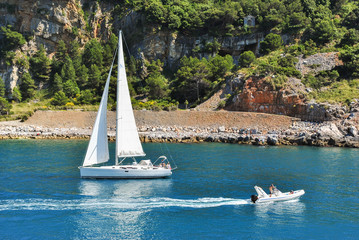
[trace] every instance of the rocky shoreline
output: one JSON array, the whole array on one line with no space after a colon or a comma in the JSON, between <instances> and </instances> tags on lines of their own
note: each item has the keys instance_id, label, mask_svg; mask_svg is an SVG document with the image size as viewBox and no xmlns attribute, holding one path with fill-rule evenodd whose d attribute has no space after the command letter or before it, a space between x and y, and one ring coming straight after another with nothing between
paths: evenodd
<instances>
[{"instance_id":1,"label":"rocky shoreline","mask_svg":"<svg viewBox=\"0 0 359 240\"><path fill-rule=\"evenodd\" d=\"M216 127L159 126L138 126L139 134L142 142L160 142L183 143L215 142L239 144L264 145L299 145L322 146L351 147L359 148L359 136L358 131L351 120L345 120L334 122L315 123L299 121L294 121L289 129L277 129L273 130L252 128L241 128L220 126ZM9 123L0 125L0 139L89 139L91 132L91 127L77 128L79 127L65 128L58 128L29 125L25 124L21 125L15 122L7 122ZM113 127L110 127L108 132L109 140L115 141L115 131Z\"/></svg>"}]
</instances>

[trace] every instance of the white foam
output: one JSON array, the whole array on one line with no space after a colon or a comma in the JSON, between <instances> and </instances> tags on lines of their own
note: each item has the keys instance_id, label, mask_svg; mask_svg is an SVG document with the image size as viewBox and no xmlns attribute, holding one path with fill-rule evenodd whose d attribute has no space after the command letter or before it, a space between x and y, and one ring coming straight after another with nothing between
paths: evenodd
<instances>
[{"instance_id":1,"label":"white foam","mask_svg":"<svg viewBox=\"0 0 359 240\"><path fill-rule=\"evenodd\" d=\"M120 199L114 198L110 199L88 198L83 199L67 200L45 199L22 199L0 200L0 211L15 210L80 210L103 209L118 209L129 210L148 209L170 207L195 208L206 208L230 205L234 206L237 205L249 204L248 200L228 198L209 198L187 199L159 198L134 198Z\"/></svg>"}]
</instances>

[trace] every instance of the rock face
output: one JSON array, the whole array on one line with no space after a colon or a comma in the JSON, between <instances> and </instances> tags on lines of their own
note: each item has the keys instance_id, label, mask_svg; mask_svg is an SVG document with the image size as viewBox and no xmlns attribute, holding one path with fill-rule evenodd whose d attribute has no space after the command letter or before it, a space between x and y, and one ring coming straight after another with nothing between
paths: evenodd
<instances>
[{"instance_id":1,"label":"rock face","mask_svg":"<svg viewBox=\"0 0 359 240\"><path fill-rule=\"evenodd\" d=\"M15 30L23 34L29 41L21 47L21 53L30 56L36 52L40 45L44 45L50 59L56 51L58 42L62 40L69 42L73 40L79 41L82 45L92 38L108 39L112 25L115 32L122 28L131 51L138 59L151 60L160 59L169 69L175 69L178 65L181 58L186 55L191 55L199 58L213 56L213 52L208 51L206 44L216 42L220 44L220 54L232 54L236 62L244 49L258 50L260 41L264 39L263 33L250 34L236 37L221 37L215 38L206 34L194 37L187 36L181 33L160 30L155 26L149 26L141 13L130 11L121 21L113 20L111 15L115 4L107 1L57 0L53 1L43 0L30 0L26 1L16 0L0 0L1 5L0 12L0 26L12 25ZM12 69L13 74L9 74L9 69L0 60L0 74L3 78L8 89L12 90L16 85L21 73ZM84 11L89 13L85 21Z\"/></svg>"},{"instance_id":2,"label":"rock face","mask_svg":"<svg viewBox=\"0 0 359 240\"><path fill-rule=\"evenodd\" d=\"M274 90L270 83L265 80L267 79L261 78L252 77L247 79L243 87L242 92L237 95L233 100L233 104L228 108L231 110L249 111L254 112L272 113L293 116L297 115L298 110L297 106L298 106L304 103L304 97L298 94L290 93L283 89L279 90Z\"/></svg>"},{"instance_id":3,"label":"rock face","mask_svg":"<svg viewBox=\"0 0 359 240\"><path fill-rule=\"evenodd\" d=\"M257 77L253 76L245 79L243 75L240 82L244 83L239 89L239 93L235 95L231 103L227 106L226 110L258 112L277 114L292 116L307 121L319 122L345 118L348 112L347 108L343 106L312 102L308 101L303 93L309 91L301 82L301 80L292 77L288 79L287 85L280 89L274 89L270 83L272 78L277 76ZM300 57L296 67L302 74L306 74L310 72L318 72L324 70L330 70L337 66L342 65L342 63L338 58L338 53L320 53L306 58ZM359 109L353 102L353 109ZM234 78L232 82L238 82L238 79Z\"/></svg>"},{"instance_id":4,"label":"rock face","mask_svg":"<svg viewBox=\"0 0 359 240\"><path fill-rule=\"evenodd\" d=\"M79 34L84 34L83 27L85 24L82 14L80 12L81 7L77 0L58 0L54 1L40 0L30 0L26 1L14 0L5 1L8 6L13 6L14 11L10 13L3 9L6 13L8 20L15 30L26 36L33 36L33 38L27 46L24 46L23 50L32 52L38 50L32 48L31 42L36 42L35 46L42 44L50 53L56 50L57 43L60 39L67 40L72 40L76 38L73 32L73 28L79 28Z\"/></svg>"},{"instance_id":5,"label":"rock face","mask_svg":"<svg viewBox=\"0 0 359 240\"><path fill-rule=\"evenodd\" d=\"M295 117L307 121L321 122L344 118L347 115L348 109L342 106L323 103L308 102L304 95L287 87L279 90L275 90L266 78L251 77L245 81L241 92L236 95L226 109L234 111L241 111L258 112L285 115Z\"/></svg>"},{"instance_id":6,"label":"rock face","mask_svg":"<svg viewBox=\"0 0 359 240\"><path fill-rule=\"evenodd\" d=\"M130 12L127 16L123 18L119 24L119 27L123 29L124 33L136 33L131 36L131 34L127 34L127 42L132 43L130 52L138 54L137 58L141 58L141 54L148 60L154 60L159 59L164 62L165 66L171 69L175 69L178 65L181 58L186 55L195 56L199 58L213 56L214 53L207 50L206 48L206 44L216 42L220 44L219 54L229 54L233 56L235 63L239 58L241 53L245 50L250 49L257 53L260 41L264 40L264 33L256 33L233 37L220 36L215 38L207 34L195 36L189 36L179 32L172 32L165 30L159 30L159 27L146 25L146 20L144 16L137 12Z\"/></svg>"},{"instance_id":7,"label":"rock face","mask_svg":"<svg viewBox=\"0 0 359 240\"><path fill-rule=\"evenodd\" d=\"M304 75L310 72L314 72L315 73L326 70L331 70L335 67L338 66L343 65L343 63L339 58L338 53L334 52L330 52L328 53L321 53L315 54L306 58L305 59L302 55L298 57L298 63L296 64L296 68Z\"/></svg>"},{"instance_id":8,"label":"rock face","mask_svg":"<svg viewBox=\"0 0 359 240\"><path fill-rule=\"evenodd\" d=\"M68 42L75 40L83 44L93 37L99 37L107 40L109 34L108 29L110 29L110 15L113 5L106 3L99 3L95 1L63 0L47 1L49 0L29 0L25 1L17 0L0 0L1 5L0 12L0 26L4 26L11 25L13 29L27 37L28 42L15 52L29 56L33 55L38 49L40 45L44 46L50 58L52 57L57 48L57 44L61 40ZM23 70L15 66L7 67L1 59L0 66L0 75L5 81L6 88L10 91L18 84L18 80ZM84 19L83 4L87 4L87 11L91 12L88 23ZM87 24L90 28L86 28Z\"/></svg>"}]
</instances>

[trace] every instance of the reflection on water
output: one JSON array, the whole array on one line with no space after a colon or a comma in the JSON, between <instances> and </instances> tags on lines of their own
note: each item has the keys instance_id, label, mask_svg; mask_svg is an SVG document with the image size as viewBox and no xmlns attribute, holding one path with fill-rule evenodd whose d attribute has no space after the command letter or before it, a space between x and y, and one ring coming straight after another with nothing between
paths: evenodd
<instances>
[{"instance_id":1,"label":"reflection on water","mask_svg":"<svg viewBox=\"0 0 359 240\"><path fill-rule=\"evenodd\" d=\"M297 223L304 220L304 215L306 208L304 203L299 200L301 199L297 199L293 200L280 202L270 202L266 203L254 204L255 208L254 212L257 219L256 224L262 225L262 224L266 225L269 221L275 224L279 224L284 223L289 220L293 220Z\"/></svg>"},{"instance_id":2,"label":"reflection on water","mask_svg":"<svg viewBox=\"0 0 359 240\"><path fill-rule=\"evenodd\" d=\"M103 239L117 238L126 239L140 239L144 234L143 230L149 220L143 214L152 210L141 205L146 205L145 199L149 198L161 192L169 192L171 188L172 183L171 179L157 179L155 180L138 180L126 181L128 180L116 181L109 180L97 181L85 180L80 182L79 189L80 195L85 196L80 203L83 206L87 204L90 205L95 201L100 205L98 209L89 211L85 208L81 209L81 217L76 217L76 223L78 227L74 236L82 236L78 238L93 236L98 236ZM109 226L112 230L105 237L102 227L96 227L105 225Z\"/></svg>"}]
</instances>

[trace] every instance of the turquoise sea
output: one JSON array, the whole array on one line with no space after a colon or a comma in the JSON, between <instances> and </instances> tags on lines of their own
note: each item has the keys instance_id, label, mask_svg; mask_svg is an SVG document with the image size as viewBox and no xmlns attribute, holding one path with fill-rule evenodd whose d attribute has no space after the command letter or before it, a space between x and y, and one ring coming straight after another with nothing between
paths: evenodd
<instances>
[{"instance_id":1,"label":"turquoise sea","mask_svg":"<svg viewBox=\"0 0 359 240\"><path fill-rule=\"evenodd\" d=\"M152 180L80 180L78 167L81 163L87 147L87 140L1 140L0 145L0 239L359 239L359 149L303 147L261 147L232 144L168 144L164 146L160 144L143 144L149 158L168 153L161 150L168 148L178 167L171 178ZM245 200L255 193L253 185L260 185L266 192L271 182L283 191L303 189L307 192L300 200L262 204L250 204ZM114 149L112 142L109 148Z\"/></svg>"}]
</instances>

